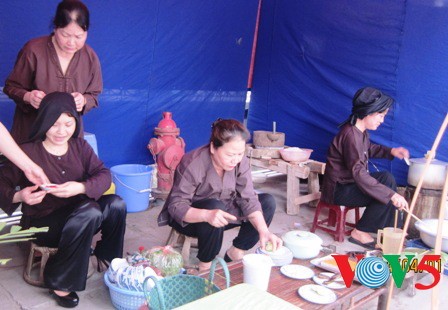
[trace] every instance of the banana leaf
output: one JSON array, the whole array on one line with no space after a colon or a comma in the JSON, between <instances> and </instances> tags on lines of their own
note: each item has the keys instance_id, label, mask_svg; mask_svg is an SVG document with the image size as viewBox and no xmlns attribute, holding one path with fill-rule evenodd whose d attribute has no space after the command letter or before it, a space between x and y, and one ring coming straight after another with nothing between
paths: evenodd
<instances>
[{"instance_id":1,"label":"banana leaf","mask_svg":"<svg viewBox=\"0 0 448 310\"><path fill-rule=\"evenodd\" d=\"M0 234L0 244L6 243L21 242L35 239L37 238L31 237L36 233L48 232L49 228L45 227L38 228L34 227L24 230L22 230L22 227L17 225L12 225L10 231L11 232L4 234ZM0 232L6 227L6 223L0 221ZM0 259L0 265L3 265L12 259Z\"/></svg>"}]
</instances>

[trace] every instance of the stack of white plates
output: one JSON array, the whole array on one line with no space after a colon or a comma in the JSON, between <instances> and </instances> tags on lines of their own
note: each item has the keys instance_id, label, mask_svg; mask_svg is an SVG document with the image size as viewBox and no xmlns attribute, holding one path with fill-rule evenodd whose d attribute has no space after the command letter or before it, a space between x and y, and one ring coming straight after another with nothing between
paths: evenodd
<instances>
[{"instance_id":1,"label":"stack of white plates","mask_svg":"<svg viewBox=\"0 0 448 310\"><path fill-rule=\"evenodd\" d=\"M282 247L276 250L275 252L263 250L260 247L256 249L255 253L268 255L272 260L274 264L274 266L282 266L286 265L291 264L291 263L293 259L293 253L286 247L282 246Z\"/></svg>"}]
</instances>

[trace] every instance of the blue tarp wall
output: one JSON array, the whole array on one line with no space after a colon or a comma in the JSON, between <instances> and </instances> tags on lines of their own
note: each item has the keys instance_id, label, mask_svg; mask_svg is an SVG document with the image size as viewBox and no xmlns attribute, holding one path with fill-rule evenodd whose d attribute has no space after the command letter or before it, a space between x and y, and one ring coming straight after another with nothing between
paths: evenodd
<instances>
[{"instance_id":1,"label":"blue tarp wall","mask_svg":"<svg viewBox=\"0 0 448 310\"><path fill-rule=\"evenodd\" d=\"M381 89L396 99L396 104L384 123L377 131L371 132L373 142L387 145L392 147L403 146L409 149L412 157L422 157L431 148L448 111L448 60L448 0L409 0L405 1L389 0L322 0L316 1L275 0L263 2L255 70L252 101L250 109L248 127L271 131L273 121L277 121L277 130L286 133L286 144L314 149L312 158L324 161L328 145L338 130L337 125L350 115L352 95L361 87L370 85ZM380 169L392 171L400 184L406 184L408 167L401 160L373 160ZM436 158L448 161L448 130L439 145Z\"/></svg>"},{"instance_id":2,"label":"blue tarp wall","mask_svg":"<svg viewBox=\"0 0 448 310\"><path fill-rule=\"evenodd\" d=\"M207 143L212 122L219 117L243 120L249 67L258 4L258 0L247 1L233 0L217 1L127 0L113 0L103 1L85 0L92 16L87 42L97 53L102 64L104 91L100 98L100 107L84 115L86 131L96 134L100 158L109 166L127 163L153 163L147 144L164 111L171 111L189 150ZM44 1L4 0L0 12L0 86L2 86L13 66L17 54L26 41L34 37L46 35L52 31L50 25L59 0ZM12 123L15 104L2 93L0 97L0 120L9 127Z\"/></svg>"},{"instance_id":3,"label":"blue tarp wall","mask_svg":"<svg viewBox=\"0 0 448 310\"><path fill-rule=\"evenodd\" d=\"M448 0L263 0L248 123L249 130L270 130L273 121L277 121L277 130L286 133L286 144L293 146L314 148L312 158L324 161L327 147L337 130L337 124L349 116L352 96L358 88L368 85L380 88L395 98L397 103L378 131L372 133L372 141L392 146L406 146L414 157L422 157L431 147L448 110L448 60ZM100 158L109 166L126 163L153 163L146 146L164 111L171 111L189 150L207 142L212 121L219 117L243 120L247 84L258 4L258 0L190 0L181 1L165 0L101 1L85 0L91 12L91 27L87 41L99 55L103 69L104 91L100 98L100 108L85 115L86 130L96 134ZM17 53L28 39L51 33L50 23L58 1L4 0L0 12L0 88L12 68ZM380 168L392 171L402 185L406 183L407 167L400 160L375 162ZM10 127L15 104L4 95L0 94L0 121ZM437 155L438 159L448 161L448 131L442 139Z\"/></svg>"}]
</instances>

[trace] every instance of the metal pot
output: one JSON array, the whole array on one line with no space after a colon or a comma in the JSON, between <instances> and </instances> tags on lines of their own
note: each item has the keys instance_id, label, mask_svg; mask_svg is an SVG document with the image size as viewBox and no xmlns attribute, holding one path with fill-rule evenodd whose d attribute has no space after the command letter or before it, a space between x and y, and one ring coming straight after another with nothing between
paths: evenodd
<instances>
[{"instance_id":1,"label":"metal pot","mask_svg":"<svg viewBox=\"0 0 448 310\"><path fill-rule=\"evenodd\" d=\"M293 254L294 258L301 259L308 259L316 257L319 253L322 248L322 239L315 234L307 231L294 230L286 233L281 237L284 243L284 246L291 250Z\"/></svg>"},{"instance_id":2,"label":"metal pot","mask_svg":"<svg viewBox=\"0 0 448 310\"><path fill-rule=\"evenodd\" d=\"M415 224L416 228L420 231L420 236L423 242L429 247L433 248L435 247L438 225L438 219L423 219L422 222L418 221ZM444 220L442 228L442 239L441 250L444 252L448 252L448 221Z\"/></svg>"},{"instance_id":3,"label":"metal pot","mask_svg":"<svg viewBox=\"0 0 448 310\"><path fill-rule=\"evenodd\" d=\"M448 163L434 159L433 159L430 164L426 173L423 181L422 188L435 190L439 190L443 189L444 184L448 167ZM417 158L415 159L410 159L410 164L407 181L409 185L417 186L424 169L426 162L426 158Z\"/></svg>"}]
</instances>

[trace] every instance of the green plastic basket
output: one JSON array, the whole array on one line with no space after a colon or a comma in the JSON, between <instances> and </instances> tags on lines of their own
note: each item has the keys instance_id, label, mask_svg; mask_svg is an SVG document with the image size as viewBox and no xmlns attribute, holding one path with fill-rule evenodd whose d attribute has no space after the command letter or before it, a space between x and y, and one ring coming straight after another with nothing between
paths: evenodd
<instances>
[{"instance_id":1,"label":"green plastic basket","mask_svg":"<svg viewBox=\"0 0 448 310\"><path fill-rule=\"evenodd\" d=\"M215 258L212 263L210 271L209 278L205 279L197 276L184 274L167 277L160 280L152 276L146 278L143 285L146 299L151 310L166 310L175 308L204 297L214 293L220 291L220 288L216 286L213 282L216 266L218 262L222 265L226 279L226 287L228 288L230 284L230 276L229 271L225 262L222 258ZM150 280L154 281L155 285L151 290L147 291L147 281Z\"/></svg>"}]
</instances>

